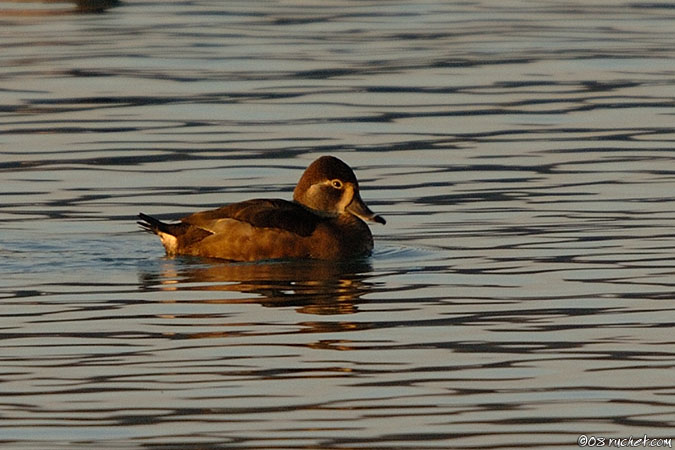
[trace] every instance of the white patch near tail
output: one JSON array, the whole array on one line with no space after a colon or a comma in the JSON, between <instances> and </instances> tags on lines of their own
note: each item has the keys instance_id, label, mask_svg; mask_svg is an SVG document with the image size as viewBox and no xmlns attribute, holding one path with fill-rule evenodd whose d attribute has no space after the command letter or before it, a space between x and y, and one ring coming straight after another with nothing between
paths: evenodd
<instances>
[{"instance_id":1,"label":"white patch near tail","mask_svg":"<svg viewBox=\"0 0 675 450\"><path fill-rule=\"evenodd\" d=\"M164 247L168 255L173 255L177 253L178 241L176 237L170 234L159 231L157 231L157 235L159 236Z\"/></svg>"}]
</instances>

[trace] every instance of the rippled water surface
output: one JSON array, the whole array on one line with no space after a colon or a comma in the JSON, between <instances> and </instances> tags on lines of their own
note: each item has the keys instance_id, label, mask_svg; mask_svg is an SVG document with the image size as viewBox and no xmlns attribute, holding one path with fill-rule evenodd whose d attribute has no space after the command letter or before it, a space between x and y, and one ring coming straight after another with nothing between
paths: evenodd
<instances>
[{"instance_id":1,"label":"rippled water surface","mask_svg":"<svg viewBox=\"0 0 675 450\"><path fill-rule=\"evenodd\" d=\"M672 438L675 421L675 302L675 6L667 2L470 1L466 2L330 1L323 2L91 1L76 4L0 1L0 444L3 449L323 449L576 448L578 435L614 438L641 436ZM254 197L289 197L304 167L321 154L334 154L355 167L365 201L389 223L372 227L376 244L372 258L344 263L296 262L245 264L165 257L158 239L138 231L134 217L140 210L167 219Z\"/></svg>"}]
</instances>

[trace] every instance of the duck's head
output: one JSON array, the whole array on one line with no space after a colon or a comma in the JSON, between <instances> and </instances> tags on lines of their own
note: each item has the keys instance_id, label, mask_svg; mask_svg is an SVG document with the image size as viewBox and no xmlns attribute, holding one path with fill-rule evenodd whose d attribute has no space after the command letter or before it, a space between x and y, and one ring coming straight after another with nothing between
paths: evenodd
<instances>
[{"instance_id":1,"label":"duck's head","mask_svg":"<svg viewBox=\"0 0 675 450\"><path fill-rule=\"evenodd\" d=\"M331 156L322 156L316 160L305 170L294 191L293 200L323 215L334 216L346 213L352 214L364 220L384 224L387 222L381 217L372 212L360 197L358 182L351 168L345 163L339 159Z\"/></svg>"}]
</instances>

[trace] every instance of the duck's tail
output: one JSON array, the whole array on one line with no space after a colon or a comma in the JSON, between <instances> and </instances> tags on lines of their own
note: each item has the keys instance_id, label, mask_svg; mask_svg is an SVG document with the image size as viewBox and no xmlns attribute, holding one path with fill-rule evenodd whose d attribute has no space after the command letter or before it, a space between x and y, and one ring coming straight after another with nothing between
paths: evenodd
<instances>
[{"instance_id":1,"label":"duck's tail","mask_svg":"<svg viewBox=\"0 0 675 450\"><path fill-rule=\"evenodd\" d=\"M145 214L141 213L138 216L140 220L136 222L145 231L158 235L166 251L167 255L175 255L180 253L181 240L178 236L189 226L185 224L168 224Z\"/></svg>"},{"instance_id":2,"label":"duck's tail","mask_svg":"<svg viewBox=\"0 0 675 450\"><path fill-rule=\"evenodd\" d=\"M138 218L137 224L145 231L159 235L161 233L172 234L169 228L171 227L167 224L153 217L147 215L143 213L139 213Z\"/></svg>"},{"instance_id":3,"label":"duck's tail","mask_svg":"<svg viewBox=\"0 0 675 450\"><path fill-rule=\"evenodd\" d=\"M147 215L141 212L138 216L138 225L145 231L158 235L168 255L185 254L194 254L189 248L214 233L186 223L181 223L169 224Z\"/></svg>"}]
</instances>

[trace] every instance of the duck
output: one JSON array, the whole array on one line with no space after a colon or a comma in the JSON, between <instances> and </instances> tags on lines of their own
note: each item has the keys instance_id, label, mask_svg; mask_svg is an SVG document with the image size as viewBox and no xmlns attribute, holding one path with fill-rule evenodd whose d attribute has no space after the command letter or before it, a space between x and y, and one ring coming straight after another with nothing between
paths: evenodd
<instances>
[{"instance_id":1,"label":"duck","mask_svg":"<svg viewBox=\"0 0 675 450\"><path fill-rule=\"evenodd\" d=\"M253 199L226 205L219 208L194 213L180 219L178 223L166 223L143 213L138 214L138 224L143 230L158 235L168 256L185 255L234 261L293 260L303 259L316 260L342 260L370 256L373 249L373 237L367 222L386 224L385 219L373 212L362 200L357 179L351 167L337 157L326 155L318 158L307 167L294 189L292 201L270 198Z\"/></svg>"}]
</instances>

